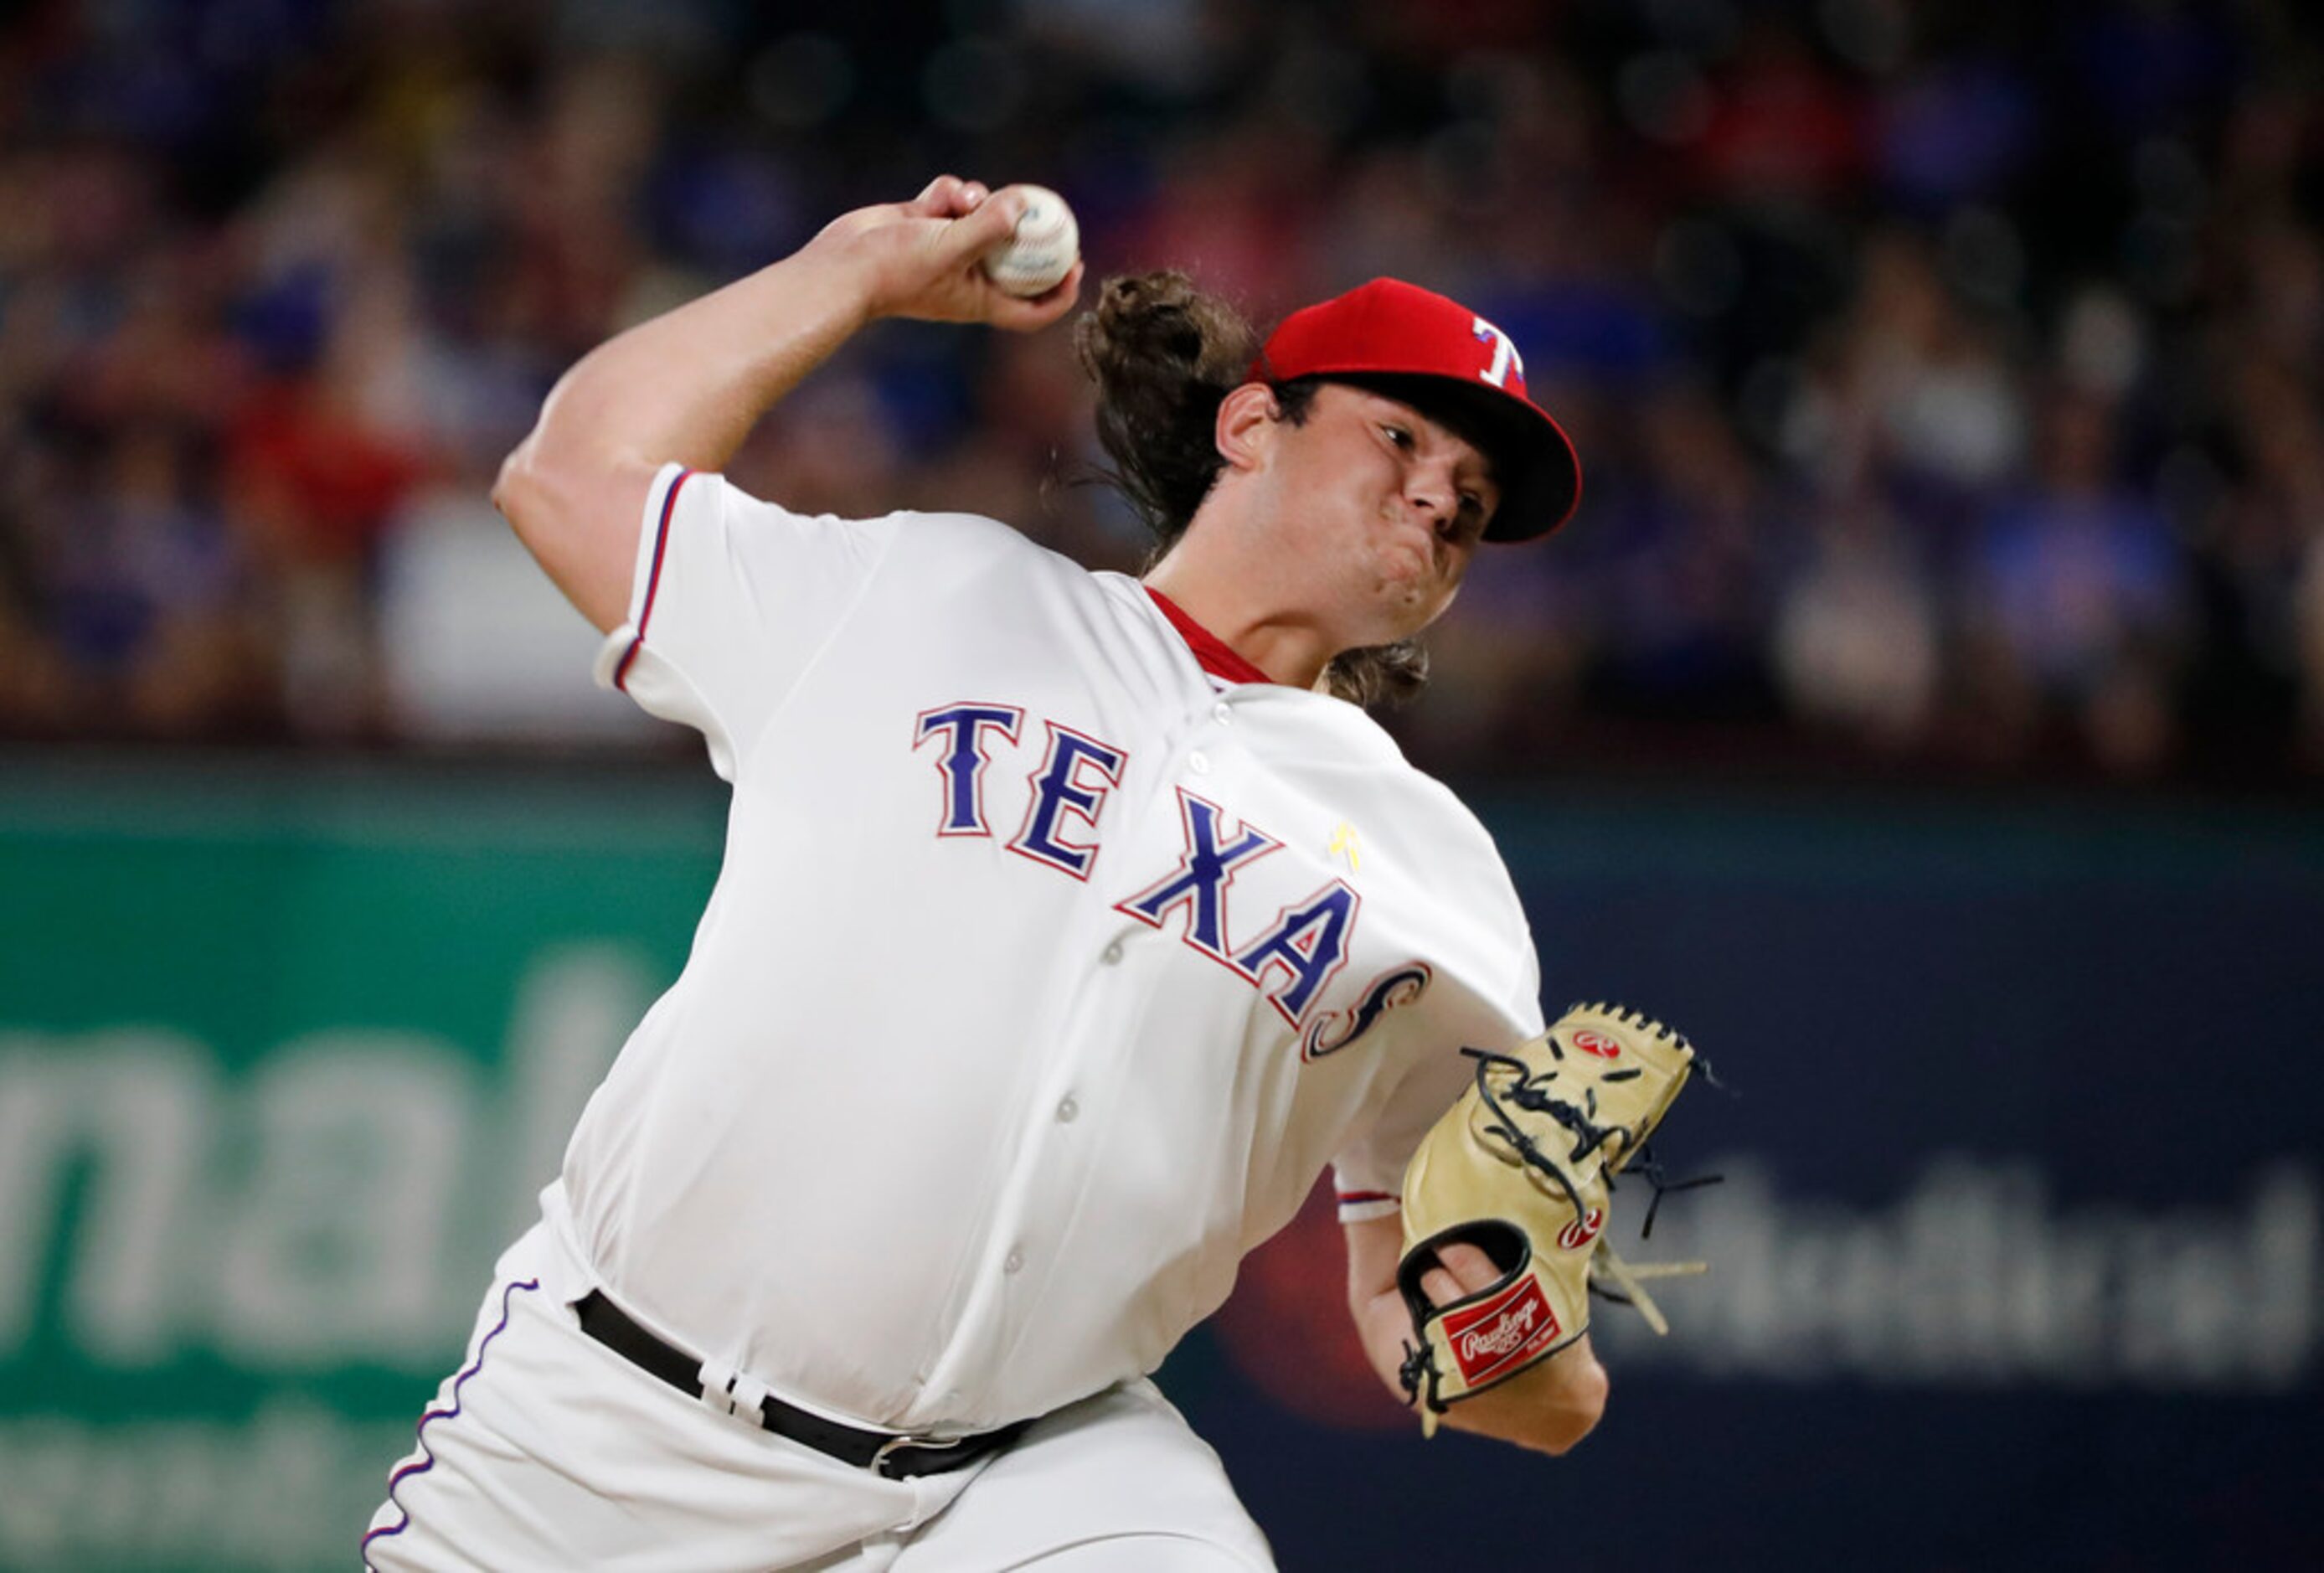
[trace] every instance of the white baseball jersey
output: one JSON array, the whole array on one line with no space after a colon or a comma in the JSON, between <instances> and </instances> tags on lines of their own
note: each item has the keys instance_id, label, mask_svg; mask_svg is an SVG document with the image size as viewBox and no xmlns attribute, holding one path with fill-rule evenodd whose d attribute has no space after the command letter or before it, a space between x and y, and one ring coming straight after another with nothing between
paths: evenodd
<instances>
[{"instance_id":1,"label":"white baseball jersey","mask_svg":"<svg viewBox=\"0 0 2324 1573\"><path fill-rule=\"evenodd\" d=\"M1502 1047L1541 1030L1536 960L1519 902L1487 832L1355 706L1267 680L1132 578L1088 571L990 520L950 514L805 519L675 465L657 477L643 525L629 622L605 643L597 672L653 714L698 727L733 794L725 860L683 974L639 1025L578 1124L552 1205L612 1298L665 1337L800 1402L869 1426L980 1429L1045 1411L1149 1370L1228 1294L1240 1256L1288 1220L1328 1162L1352 1212L1391 1208L1406 1157L1468 1074L1462 1044Z\"/></svg>"}]
</instances>

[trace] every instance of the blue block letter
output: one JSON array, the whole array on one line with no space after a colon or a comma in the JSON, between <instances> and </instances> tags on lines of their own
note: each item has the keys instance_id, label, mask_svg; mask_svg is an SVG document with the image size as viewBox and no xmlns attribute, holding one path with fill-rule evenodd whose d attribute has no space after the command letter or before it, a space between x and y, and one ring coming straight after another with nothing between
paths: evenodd
<instances>
[{"instance_id":1,"label":"blue block letter","mask_svg":"<svg viewBox=\"0 0 2324 1573\"><path fill-rule=\"evenodd\" d=\"M938 837L991 835L984 819L982 791L983 771L989 762L984 735L988 729L999 731L1013 745L1024 714L1020 708L996 705L963 703L921 713L917 721L913 745L916 751L929 736L942 735L948 740L935 762L945 789L937 833Z\"/></svg>"},{"instance_id":2,"label":"blue block letter","mask_svg":"<svg viewBox=\"0 0 2324 1573\"><path fill-rule=\"evenodd\" d=\"M1350 937L1360 901L1356 891L1337 878L1300 904L1286 909L1264 938L1232 959L1232 965L1264 988L1267 970L1278 967L1289 975L1286 982L1269 992L1270 1003L1295 1026L1324 985L1348 958Z\"/></svg>"},{"instance_id":3,"label":"blue block letter","mask_svg":"<svg viewBox=\"0 0 2324 1573\"><path fill-rule=\"evenodd\" d=\"M1127 754L1101 742L1048 721L1049 746L1047 760L1032 779L1033 796L1024 825L1009 848L1085 881L1097 852L1095 845L1065 841L1060 835L1061 819L1069 813L1094 828L1107 792L1118 782ZM1084 779L1086 773L1099 779Z\"/></svg>"},{"instance_id":4,"label":"blue block letter","mask_svg":"<svg viewBox=\"0 0 2324 1573\"><path fill-rule=\"evenodd\" d=\"M1171 907L1185 904L1188 908L1184 939L1221 960L1228 959L1225 910L1226 890L1239 866L1278 847L1279 841L1247 826L1229 847L1219 846L1219 828L1224 816L1217 806L1180 788L1178 791L1186 847L1176 873L1119 905L1119 910L1158 928Z\"/></svg>"}]
</instances>

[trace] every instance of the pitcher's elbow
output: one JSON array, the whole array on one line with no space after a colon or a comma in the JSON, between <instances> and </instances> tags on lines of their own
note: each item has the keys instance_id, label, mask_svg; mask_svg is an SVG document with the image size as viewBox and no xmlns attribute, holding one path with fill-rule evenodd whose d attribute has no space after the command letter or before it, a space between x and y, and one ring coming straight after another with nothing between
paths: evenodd
<instances>
[{"instance_id":1,"label":"pitcher's elbow","mask_svg":"<svg viewBox=\"0 0 2324 1573\"><path fill-rule=\"evenodd\" d=\"M540 514L541 481L533 463L534 443L530 436L503 458L490 493L490 502L520 537L524 537Z\"/></svg>"}]
</instances>

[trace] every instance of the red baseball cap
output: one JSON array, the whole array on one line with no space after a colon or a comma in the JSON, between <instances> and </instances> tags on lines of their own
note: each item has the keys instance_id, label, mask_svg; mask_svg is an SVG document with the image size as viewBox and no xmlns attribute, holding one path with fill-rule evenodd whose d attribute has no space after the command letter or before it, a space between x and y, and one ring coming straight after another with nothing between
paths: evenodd
<instances>
[{"instance_id":1,"label":"red baseball cap","mask_svg":"<svg viewBox=\"0 0 2324 1573\"><path fill-rule=\"evenodd\" d=\"M1276 384L1314 375L1374 388L1460 426L1486 451L1503 495L1482 538L1499 542L1528 540L1554 531L1572 516L1581 497L1582 477L1578 458L1565 432L1526 394L1522 361L1508 337L1486 319L1443 296L1398 280L1380 277L1326 301L1294 312L1276 328L1249 370L1250 378Z\"/></svg>"}]
</instances>

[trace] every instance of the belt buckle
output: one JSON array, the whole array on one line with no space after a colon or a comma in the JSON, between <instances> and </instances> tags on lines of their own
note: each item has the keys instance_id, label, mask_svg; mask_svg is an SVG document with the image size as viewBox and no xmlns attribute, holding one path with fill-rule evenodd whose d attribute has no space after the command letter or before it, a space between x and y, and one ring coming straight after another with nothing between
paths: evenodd
<instances>
[{"instance_id":1,"label":"belt buckle","mask_svg":"<svg viewBox=\"0 0 2324 1573\"><path fill-rule=\"evenodd\" d=\"M908 1434L900 1434L883 1442L875 1452L870 1463L870 1468L885 1478L899 1478L888 1473L891 1455L907 1448L937 1450L957 1448L967 1439L964 1437L938 1437Z\"/></svg>"}]
</instances>

